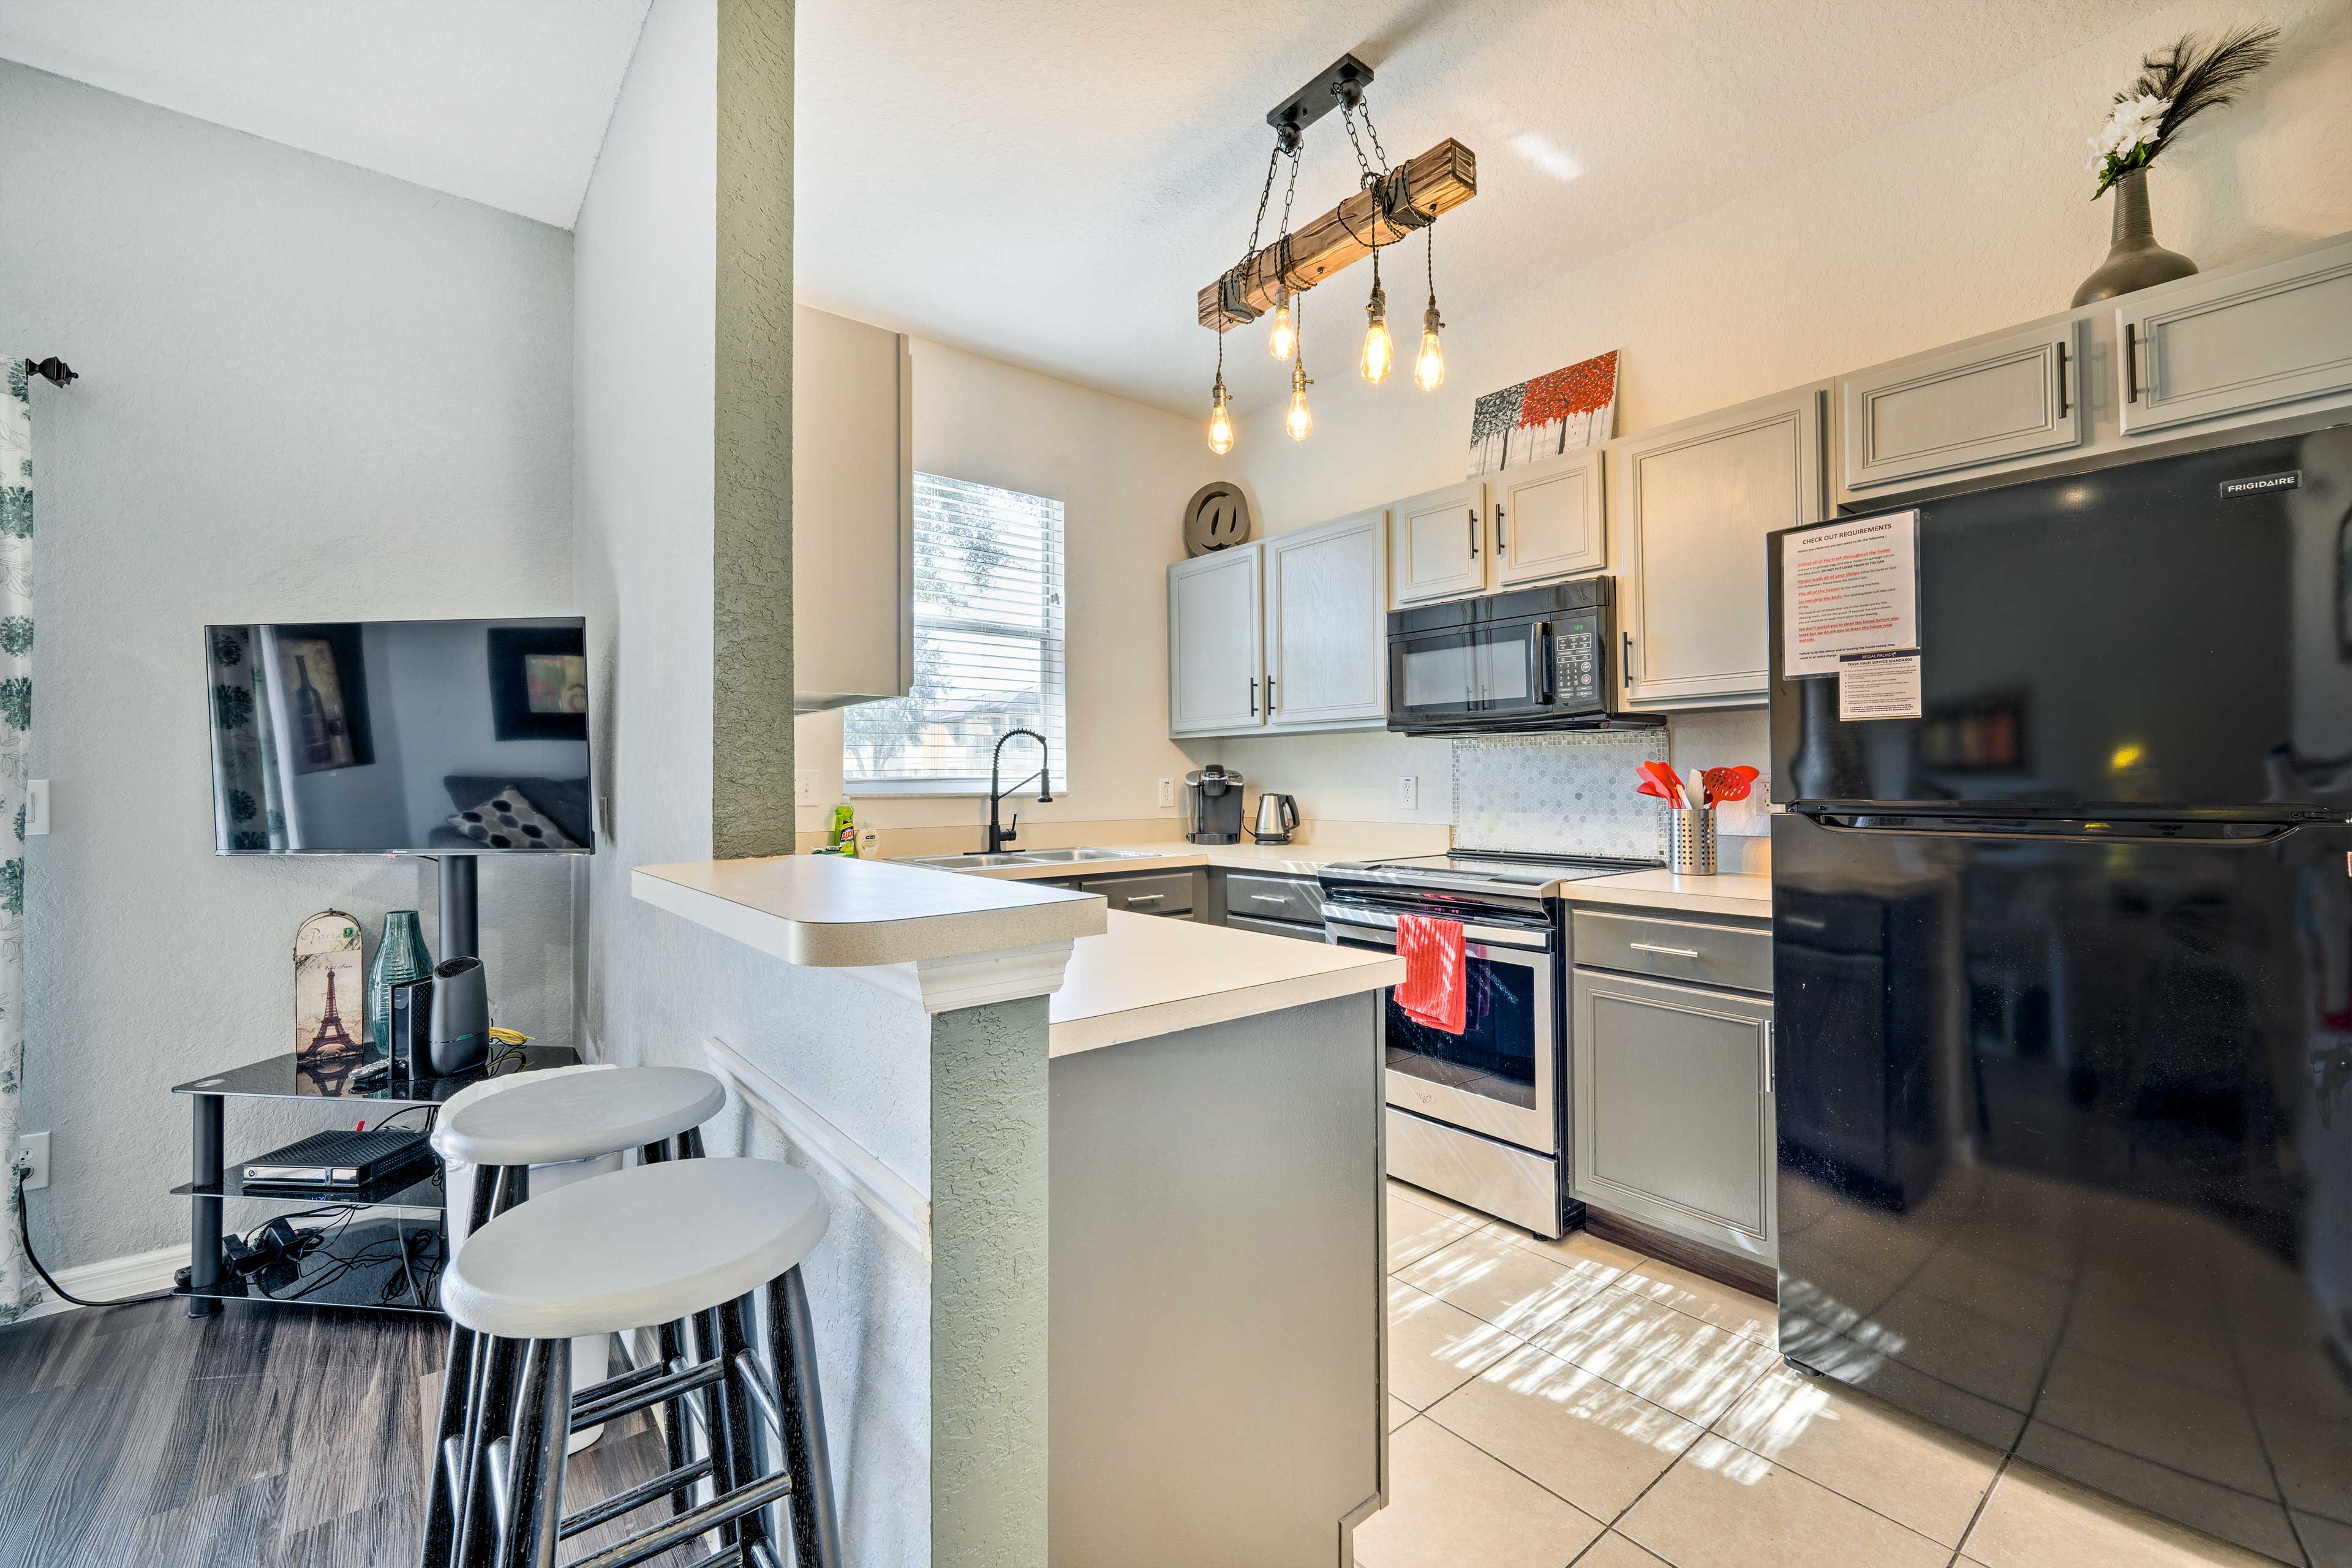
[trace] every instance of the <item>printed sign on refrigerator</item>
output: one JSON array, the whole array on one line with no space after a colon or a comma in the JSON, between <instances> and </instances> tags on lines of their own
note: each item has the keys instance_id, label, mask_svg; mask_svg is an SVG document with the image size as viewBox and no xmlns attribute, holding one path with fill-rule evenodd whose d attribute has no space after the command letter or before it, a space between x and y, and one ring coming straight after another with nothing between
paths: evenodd
<instances>
[{"instance_id":1,"label":"printed sign on refrigerator","mask_svg":"<svg viewBox=\"0 0 2352 1568\"><path fill-rule=\"evenodd\" d=\"M1788 534L1782 554L1784 654L1782 673L1789 678L1837 675L1841 655L1917 647L1917 510Z\"/></svg>"},{"instance_id":2,"label":"printed sign on refrigerator","mask_svg":"<svg viewBox=\"0 0 2352 1568\"><path fill-rule=\"evenodd\" d=\"M1839 719L1844 721L1922 718L1921 654L1916 649L1841 655L1839 675Z\"/></svg>"}]
</instances>

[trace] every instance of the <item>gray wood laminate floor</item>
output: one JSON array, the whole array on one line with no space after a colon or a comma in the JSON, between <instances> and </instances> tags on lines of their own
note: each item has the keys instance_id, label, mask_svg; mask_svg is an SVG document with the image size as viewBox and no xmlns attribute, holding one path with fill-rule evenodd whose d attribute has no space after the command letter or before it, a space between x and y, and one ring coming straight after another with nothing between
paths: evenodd
<instances>
[{"instance_id":1,"label":"gray wood laminate floor","mask_svg":"<svg viewBox=\"0 0 2352 1568\"><path fill-rule=\"evenodd\" d=\"M417 1553L427 1425L436 1415L446 1331L438 1322L397 1314L235 1305L210 1319L194 1320L174 1301L78 1311L0 1330L0 1568L413 1568ZM644 1415L633 1415L572 1460L568 1489L574 1506L654 1476L664 1468L659 1436ZM654 1518L652 1510L572 1541L567 1559L618 1539Z\"/></svg>"}]
</instances>

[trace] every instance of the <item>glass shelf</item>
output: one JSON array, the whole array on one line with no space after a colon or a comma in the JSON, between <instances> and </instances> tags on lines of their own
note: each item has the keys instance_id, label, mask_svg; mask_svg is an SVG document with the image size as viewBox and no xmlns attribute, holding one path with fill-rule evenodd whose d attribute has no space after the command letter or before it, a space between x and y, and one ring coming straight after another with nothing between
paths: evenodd
<instances>
[{"instance_id":1,"label":"glass shelf","mask_svg":"<svg viewBox=\"0 0 2352 1568\"><path fill-rule=\"evenodd\" d=\"M376 1081L362 1089L336 1088L299 1070L297 1056L290 1052L174 1086L173 1092L183 1094L296 1099L334 1102L359 1102L380 1107L430 1106L446 1101L461 1089L488 1078L578 1064L578 1053L569 1047L531 1045L522 1047L522 1060L493 1072L483 1067L446 1077Z\"/></svg>"},{"instance_id":2,"label":"glass shelf","mask_svg":"<svg viewBox=\"0 0 2352 1568\"><path fill-rule=\"evenodd\" d=\"M349 1204L368 1207L405 1209L437 1218L446 1205L439 1163L436 1162L422 1173L415 1170L359 1188L318 1188L289 1190L268 1187L247 1190L239 1173L245 1162L236 1162L227 1166L222 1184L183 1183L169 1189L173 1194L217 1201L225 1199L302 1205Z\"/></svg>"},{"instance_id":3,"label":"glass shelf","mask_svg":"<svg viewBox=\"0 0 2352 1568\"><path fill-rule=\"evenodd\" d=\"M338 1306L439 1316L437 1284L446 1242L441 1236L429 1256L430 1266L423 1262L410 1265L426 1300L422 1305L405 1294L385 1300L388 1284L404 1277L402 1264L397 1256L326 1278L340 1267L338 1256L348 1258L373 1242L398 1243L404 1228L392 1219L349 1225L329 1246L303 1260L299 1277L273 1292L266 1293L251 1281L229 1279L209 1289L174 1288L174 1296L310 1306ZM407 1236L439 1227L411 1224L404 1227Z\"/></svg>"}]
</instances>

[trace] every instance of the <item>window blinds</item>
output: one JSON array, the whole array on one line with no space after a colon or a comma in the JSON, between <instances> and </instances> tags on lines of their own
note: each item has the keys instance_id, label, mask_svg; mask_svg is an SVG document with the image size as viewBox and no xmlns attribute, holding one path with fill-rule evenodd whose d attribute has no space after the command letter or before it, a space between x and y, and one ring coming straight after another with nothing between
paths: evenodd
<instances>
[{"instance_id":1,"label":"window blinds","mask_svg":"<svg viewBox=\"0 0 2352 1568\"><path fill-rule=\"evenodd\" d=\"M1041 731L1051 741L1054 789L1066 785L1063 580L1064 508L1061 501L919 472L914 477L914 679L908 698L852 707L845 714L845 777L850 789L865 793L961 793L985 790L993 744L1010 728ZM1038 766L1034 743L1018 740L1005 747L1003 783L1008 786ZM820 584L797 584L797 591L823 593Z\"/></svg>"}]
</instances>

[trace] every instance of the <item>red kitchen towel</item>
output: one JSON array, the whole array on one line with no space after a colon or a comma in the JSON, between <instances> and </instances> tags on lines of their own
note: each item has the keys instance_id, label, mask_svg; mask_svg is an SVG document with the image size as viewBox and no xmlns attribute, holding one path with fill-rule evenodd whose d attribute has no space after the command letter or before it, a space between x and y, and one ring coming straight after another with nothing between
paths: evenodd
<instances>
[{"instance_id":1,"label":"red kitchen towel","mask_svg":"<svg viewBox=\"0 0 2352 1568\"><path fill-rule=\"evenodd\" d=\"M1410 914L1398 918L1396 952L1407 963L1406 980L1392 992L1396 1002L1408 1016L1426 1026L1458 1036L1464 1032L1466 992L1464 927L1459 921Z\"/></svg>"}]
</instances>

